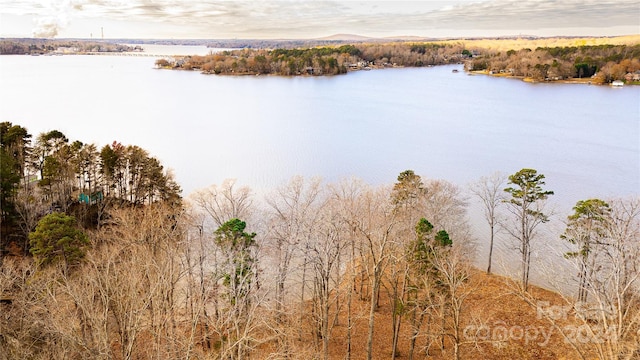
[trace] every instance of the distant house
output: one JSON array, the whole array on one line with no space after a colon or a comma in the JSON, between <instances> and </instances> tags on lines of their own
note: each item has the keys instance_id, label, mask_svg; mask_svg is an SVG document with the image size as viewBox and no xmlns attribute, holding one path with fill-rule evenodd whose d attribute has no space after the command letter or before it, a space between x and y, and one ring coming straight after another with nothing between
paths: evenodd
<instances>
[{"instance_id":1,"label":"distant house","mask_svg":"<svg viewBox=\"0 0 640 360\"><path fill-rule=\"evenodd\" d=\"M62 54L73 54L79 52L79 48L75 47L58 47L55 51L55 53Z\"/></svg>"},{"instance_id":2,"label":"distant house","mask_svg":"<svg viewBox=\"0 0 640 360\"><path fill-rule=\"evenodd\" d=\"M79 194L79 202L84 204L91 205L95 204L103 199L103 195L101 191L99 191L89 195L83 193Z\"/></svg>"},{"instance_id":3,"label":"distant house","mask_svg":"<svg viewBox=\"0 0 640 360\"><path fill-rule=\"evenodd\" d=\"M611 86L616 87L620 87L624 86L624 82L620 80L616 80L611 83Z\"/></svg>"},{"instance_id":4,"label":"distant house","mask_svg":"<svg viewBox=\"0 0 640 360\"><path fill-rule=\"evenodd\" d=\"M356 63L350 63L348 66L350 70L357 70L361 69L370 70L366 68L368 68L370 64L370 62L366 61L360 61Z\"/></svg>"}]
</instances>

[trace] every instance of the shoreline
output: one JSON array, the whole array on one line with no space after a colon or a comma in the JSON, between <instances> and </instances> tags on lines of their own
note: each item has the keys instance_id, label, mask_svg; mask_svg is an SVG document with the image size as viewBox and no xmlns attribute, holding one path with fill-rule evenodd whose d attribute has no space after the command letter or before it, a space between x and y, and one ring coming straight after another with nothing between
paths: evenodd
<instances>
[{"instance_id":1,"label":"shoreline","mask_svg":"<svg viewBox=\"0 0 640 360\"><path fill-rule=\"evenodd\" d=\"M381 66L371 65L366 68L348 69L347 72L339 74L311 74L307 73L291 74L290 75L269 73L263 74L258 72L218 73L211 71L207 71L199 69L187 69L168 66L156 66L155 68L161 70L199 71L202 75L229 76L237 76L241 77L250 76L271 76L294 77L320 77L346 75L352 72L362 71L391 69L414 68L419 67L395 66ZM614 86L610 83L604 83L596 81L591 78L572 78L553 80L537 80L530 77L512 75L505 73L501 73L493 74L486 70L475 70L477 71L461 70L470 75L482 75L500 78L504 78L518 80L532 84L544 83L563 84L576 84L585 85L608 86ZM640 82L626 82L624 86L639 86ZM429 67L453 65L456 64L443 64L439 65L431 65L422 67Z\"/></svg>"},{"instance_id":2,"label":"shoreline","mask_svg":"<svg viewBox=\"0 0 640 360\"><path fill-rule=\"evenodd\" d=\"M588 78L573 78L553 80L536 80L530 77L520 76L511 75L504 73L493 74L486 70L467 71L465 70L468 74L475 75L484 75L493 77L513 79L520 80L524 82L533 84L542 83L548 83L571 84L591 85L604 86L613 86L609 83L605 83L594 81L594 79ZM623 84L626 86L640 85L637 81Z\"/></svg>"}]
</instances>

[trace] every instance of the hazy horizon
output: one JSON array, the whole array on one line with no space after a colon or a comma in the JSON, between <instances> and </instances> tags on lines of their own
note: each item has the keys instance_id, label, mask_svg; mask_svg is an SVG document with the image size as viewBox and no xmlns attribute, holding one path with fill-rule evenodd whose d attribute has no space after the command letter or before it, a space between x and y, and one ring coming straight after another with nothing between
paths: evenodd
<instances>
[{"instance_id":1,"label":"hazy horizon","mask_svg":"<svg viewBox=\"0 0 640 360\"><path fill-rule=\"evenodd\" d=\"M445 38L470 37L528 36L548 37L557 36L615 36L640 34L640 0L603 1L505 0L491 0L405 1L401 2L379 1L237 1L161 0L154 1L142 0L121 1L115 0L0 0L0 37L30 38L35 37L52 38L119 39L317 39L339 34L349 34L374 38L404 37Z\"/></svg>"}]
</instances>

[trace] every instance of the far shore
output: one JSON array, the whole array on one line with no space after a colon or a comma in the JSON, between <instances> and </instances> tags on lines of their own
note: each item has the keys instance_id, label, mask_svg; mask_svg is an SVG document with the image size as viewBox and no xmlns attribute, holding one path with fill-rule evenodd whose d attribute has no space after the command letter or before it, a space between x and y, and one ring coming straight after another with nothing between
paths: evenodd
<instances>
[{"instance_id":1,"label":"far shore","mask_svg":"<svg viewBox=\"0 0 640 360\"><path fill-rule=\"evenodd\" d=\"M529 77L511 75L507 73L492 73L487 70L478 70L474 71L468 71L468 73L475 75L485 75L489 76L505 78L514 79L518 79L525 82L532 83L550 83L573 84L600 85L604 85L611 86L611 84L597 81L591 78L571 78L559 79L537 80L533 78ZM640 82L627 82L623 85L640 85Z\"/></svg>"}]
</instances>

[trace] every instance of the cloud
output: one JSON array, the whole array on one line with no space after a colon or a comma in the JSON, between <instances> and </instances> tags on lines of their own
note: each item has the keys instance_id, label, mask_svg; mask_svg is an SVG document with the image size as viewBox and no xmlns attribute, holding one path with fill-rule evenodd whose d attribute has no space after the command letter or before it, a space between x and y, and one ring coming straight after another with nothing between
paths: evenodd
<instances>
[{"instance_id":1,"label":"cloud","mask_svg":"<svg viewBox=\"0 0 640 360\"><path fill-rule=\"evenodd\" d=\"M36 18L34 33L43 36L54 36L75 20L97 19L154 24L160 29L162 24L190 29L197 36L202 34L252 37L303 37L309 35L322 36L340 32L349 32L373 36L382 36L386 34L427 35L433 31L453 30L471 33L492 30L515 33L521 30L576 28L603 28L619 26L640 30L638 18L640 11L640 0L599 1L593 0L493 0L471 1L467 0L386 2L380 1L237 1L185 0L47 0L0 0L0 13L30 15Z\"/></svg>"},{"instance_id":2,"label":"cloud","mask_svg":"<svg viewBox=\"0 0 640 360\"><path fill-rule=\"evenodd\" d=\"M459 6L443 11L432 14L431 17L442 24L464 28L516 29L521 28L533 29L551 27L607 27L617 25L634 25L639 26L638 17L640 13L640 3L636 0L598 1L592 0L567 0L563 1L547 0L531 0L527 1L515 0L502 0L500 1L490 1L463 6Z\"/></svg>"},{"instance_id":3,"label":"cloud","mask_svg":"<svg viewBox=\"0 0 640 360\"><path fill-rule=\"evenodd\" d=\"M40 16L36 17L35 21L35 25L32 31L32 36L37 37L51 38L58 35L61 29L65 28L68 24L69 20L67 8L75 5L70 1L59 2L53 1L48 2L43 2L40 9Z\"/></svg>"},{"instance_id":4,"label":"cloud","mask_svg":"<svg viewBox=\"0 0 640 360\"><path fill-rule=\"evenodd\" d=\"M32 32L33 36L36 37L48 38L52 38L58 35L59 29L61 27L61 23L58 18L54 17L43 17L36 20L36 25Z\"/></svg>"}]
</instances>

